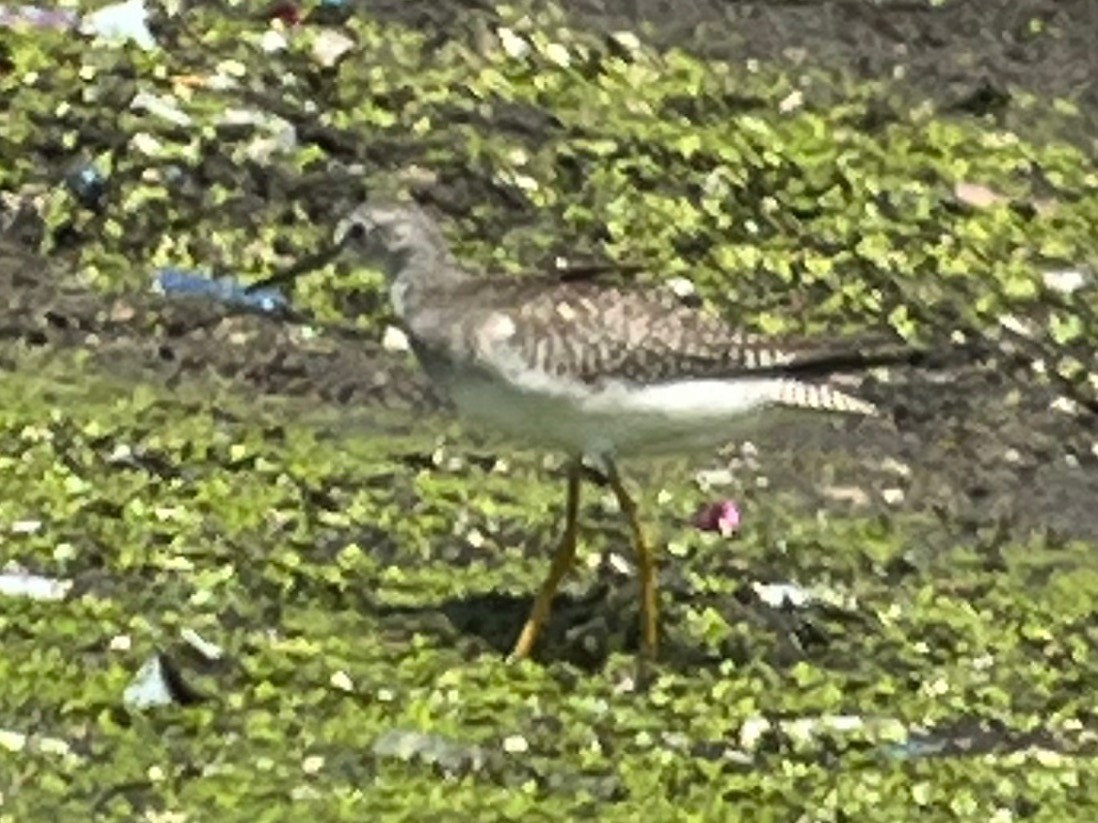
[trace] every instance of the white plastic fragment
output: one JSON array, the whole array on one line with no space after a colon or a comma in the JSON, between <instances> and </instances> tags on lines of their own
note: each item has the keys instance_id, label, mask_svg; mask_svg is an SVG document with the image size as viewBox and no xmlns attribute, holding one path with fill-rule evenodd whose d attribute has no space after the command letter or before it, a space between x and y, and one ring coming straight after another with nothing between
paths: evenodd
<instances>
[{"instance_id":1,"label":"white plastic fragment","mask_svg":"<svg viewBox=\"0 0 1098 823\"><path fill-rule=\"evenodd\" d=\"M1046 288L1066 294L1070 294L1087 285L1090 279L1087 272L1080 268L1047 271L1042 274L1042 279Z\"/></svg>"},{"instance_id":2,"label":"white plastic fragment","mask_svg":"<svg viewBox=\"0 0 1098 823\"><path fill-rule=\"evenodd\" d=\"M1079 403L1069 397L1061 395L1051 402L1049 408L1052 410L1072 416L1079 416L1081 413L1081 408Z\"/></svg>"},{"instance_id":3,"label":"white plastic fragment","mask_svg":"<svg viewBox=\"0 0 1098 823\"><path fill-rule=\"evenodd\" d=\"M34 600L45 601L56 601L64 599L74 583L70 580L52 578L34 574L21 570L13 570L0 573L0 595L16 597L26 597Z\"/></svg>"},{"instance_id":4,"label":"white plastic fragment","mask_svg":"<svg viewBox=\"0 0 1098 823\"><path fill-rule=\"evenodd\" d=\"M624 576L630 575L633 571L631 563L623 556L615 552L610 552L607 558L608 564L617 574Z\"/></svg>"},{"instance_id":5,"label":"white plastic fragment","mask_svg":"<svg viewBox=\"0 0 1098 823\"><path fill-rule=\"evenodd\" d=\"M160 656L154 655L142 665L133 679L123 692L123 701L129 708L143 709L171 705L175 702L175 697L165 675Z\"/></svg>"},{"instance_id":6,"label":"white plastic fragment","mask_svg":"<svg viewBox=\"0 0 1098 823\"><path fill-rule=\"evenodd\" d=\"M29 535L38 532L42 526L42 521L35 519L15 520L11 525L11 533L17 535Z\"/></svg>"},{"instance_id":7,"label":"white plastic fragment","mask_svg":"<svg viewBox=\"0 0 1098 823\"><path fill-rule=\"evenodd\" d=\"M999 317L999 321L1000 325L1012 332L1028 338L1032 338L1036 336L1036 329L1029 323L1011 314L1004 314Z\"/></svg>"},{"instance_id":8,"label":"white plastic fragment","mask_svg":"<svg viewBox=\"0 0 1098 823\"><path fill-rule=\"evenodd\" d=\"M884 471L897 476L905 478L910 477L912 470L909 465L898 460L893 457L889 456L882 461L881 468Z\"/></svg>"},{"instance_id":9,"label":"white plastic fragment","mask_svg":"<svg viewBox=\"0 0 1098 823\"><path fill-rule=\"evenodd\" d=\"M65 30L73 28L79 21L78 13L65 9L56 10L44 7L26 4L12 6L0 5L0 28L25 26L42 29Z\"/></svg>"},{"instance_id":10,"label":"white plastic fragment","mask_svg":"<svg viewBox=\"0 0 1098 823\"><path fill-rule=\"evenodd\" d=\"M132 40L145 50L156 49L157 44L147 24L148 13L143 0L126 0L102 8L85 15L80 25L80 32L87 35L114 41Z\"/></svg>"},{"instance_id":11,"label":"white plastic fragment","mask_svg":"<svg viewBox=\"0 0 1098 823\"><path fill-rule=\"evenodd\" d=\"M267 53L272 53L286 50L288 47L288 42L285 36L280 32L274 29L268 29L262 36L260 40L260 48Z\"/></svg>"},{"instance_id":12,"label":"white plastic fragment","mask_svg":"<svg viewBox=\"0 0 1098 823\"><path fill-rule=\"evenodd\" d=\"M796 584L780 583L772 584L753 582L752 588L759 599L765 604L774 608L779 608L787 605L799 608L809 605L815 599L810 592Z\"/></svg>"},{"instance_id":13,"label":"white plastic fragment","mask_svg":"<svg viewBox=\"0 0 1098 823\"><path fill-rule=\"evenodd\" d=\"M194 630L188 627L181 630L181 638L192 648L208 661L215 661L221 659L224 655L223 649L215 644L203 638Z\"/></svg>"},{"instance_id":14,"label":"white plastic fragment","mask_svg":"<svg viewBox=\"0 0 1098 823\"><path fill-rule=\"evenodd\" d=\"M318 34L312 48L312 56L316 63L326 68L332 68L342 56L355 47L355 41L335 29L325 29Z\"/></svg>"},{"instance_id":15,"label":"white plastic fragment","mask_svg":"<svg viewBox=\"0 0 1098 823\"><path fill-rule=\"evenodd\" d=\"M179 126L190 126L193 122L192 118L180 109L176 100L169 96L159 96L146 91L139 91L130 102L130 110L147 112L155 116Z\"/></svg>"},{"instance_id":16,"label":"white plastic fragment","mask_svg":"<svg viewBox=\"0 0 1098 823\"><path fill-rule=\"evenodd\" d=\"M76 761L80 760L79 756L74 753L69 745L65 740L58 738L24 733L9 729L0 729L0 748L12 753L33 752L39 752L50 755L54 755Z\"/></svg>"}]
</instances>

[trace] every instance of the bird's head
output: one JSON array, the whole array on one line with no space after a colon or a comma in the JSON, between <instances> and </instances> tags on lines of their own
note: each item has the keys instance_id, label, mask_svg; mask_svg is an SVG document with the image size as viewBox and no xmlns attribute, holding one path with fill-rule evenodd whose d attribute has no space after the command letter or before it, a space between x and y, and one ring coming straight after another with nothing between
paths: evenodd
<instances>
[{"instance_id":1,"label":"bird's head","mask_svg":"<svg viewBox=\"0 0 1098 823\"><path fill-rule=\"evenodd\" d=\"M338 223L333 234L333 244L319 252L282 271L249 286L246 291L251 292L283 283L291 283L303 274L313 271L337 258L349 259L352 265L376 269L386 277L393 305L398 315L402 317L410 302L419 299L433 287L466 279L468 275L458 266L439 227L426 211L413 204L372 198L356 208Z\"/></svg>"},{"instance_id":2,"label":"bird's head","mask_svg":"<svg viewBox=\"0 0 1098 823\"><path fill-rule=\"evenodd\" d=\"M453 263L447 244L436 223L425 211L416 205L372 198L358 207L337 224L333 238L343 257L351 259L354 263L379 269L391 282L399 277L416 274L430 276L433 270L449 268Z\"/></svg>"}]
</instances>

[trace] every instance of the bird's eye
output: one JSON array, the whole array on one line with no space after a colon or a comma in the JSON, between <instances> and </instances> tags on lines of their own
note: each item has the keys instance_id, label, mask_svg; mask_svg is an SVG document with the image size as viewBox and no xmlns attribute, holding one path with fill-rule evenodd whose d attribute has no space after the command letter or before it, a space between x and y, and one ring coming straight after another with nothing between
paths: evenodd
<instances>
[{"instance_id":1,"label":"bird's eye","mask_svg":"<svg viewBox=\"0 0 1098 823\"><path fill-rule=\"evenodd\" d=\"M359 241L365 238L367 233L367 227L364 222L356 220L349 225L344 235L344 240L347 242Z\"/></svg>"}]
</instances>

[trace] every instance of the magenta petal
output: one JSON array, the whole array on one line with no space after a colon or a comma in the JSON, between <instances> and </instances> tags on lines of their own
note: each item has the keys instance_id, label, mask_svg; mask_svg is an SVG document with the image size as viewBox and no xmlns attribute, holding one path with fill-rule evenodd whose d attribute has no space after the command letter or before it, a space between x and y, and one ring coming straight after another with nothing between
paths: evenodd
<instances>
[{"instance_id":1,"label":"magenta petal","mask_svg":"<svg viewBox=\"0 0 1098 823\"><path fill-rule=\"evenodd\" d=\"M698 511L694 518L694 523L696 527L704 531L718 532L727 538L737 531L741 523L741 514L735 503L730 500L721 500L707 504Z\"/></svg>"}]
</instances>

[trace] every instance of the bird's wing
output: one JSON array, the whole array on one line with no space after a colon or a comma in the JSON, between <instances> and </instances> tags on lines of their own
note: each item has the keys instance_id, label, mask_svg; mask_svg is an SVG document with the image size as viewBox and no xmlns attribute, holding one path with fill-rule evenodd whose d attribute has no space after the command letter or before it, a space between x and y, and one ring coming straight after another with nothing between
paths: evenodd
<instances>
[{"instance_id":1,"label":"bird's wing","mask_svg":"<svg viewBox=\"0 0 1098 823\"><path fill-rule=\"evenodd\" d=\"M454 287L448 301L436 307L429 322L412 332L426 345L439 351L459 351L484 370L513 374L516 369L593 385L608 381L660 382L686 378L728 378L740 376L822 377L835 372L863 370L873 366L912 361L917 353L894 340L883 346L878 339L872 347L839 340L794 340L781 342L733 328L716 317L684 305L673 296L653 290L608 287L599 283L542 278L486 278L465 281Z\"/></svg>"}]
</instances>

